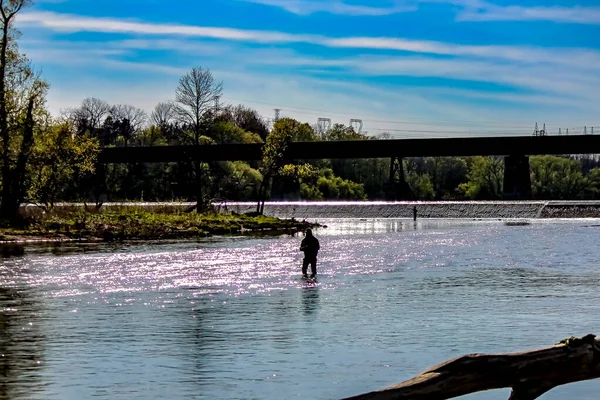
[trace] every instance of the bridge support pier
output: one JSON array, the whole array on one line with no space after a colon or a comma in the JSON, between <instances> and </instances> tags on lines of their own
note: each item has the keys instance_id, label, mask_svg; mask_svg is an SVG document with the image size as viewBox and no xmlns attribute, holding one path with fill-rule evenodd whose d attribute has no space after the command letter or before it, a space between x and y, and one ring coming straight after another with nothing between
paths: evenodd
<instances>
[{"instance_id":1,"label":"bridge support pier","mask_svg":"<svg viewBox=\"0 0 600 400\"><path fill-rule=\"evenodd\" d=\"M392 158L390 164L390 170L389 179L385 186L385 191L386 199L390 201L403 200L408 200L412 199L412 192L408 184L405 179L402 157L397 156Z\"/></svg>"},{"instance_id":2,"label":"bridge support pier","mask_svg":"<svg viewBox=\"0 0 600 400\"><path fill-rule=\"evenodd\" d=\"M532 192L530 170L529 157L522 155L510 155L505 158L503 198L507 200L527 200L532 199Z\"/></svg>"}]
</instances>

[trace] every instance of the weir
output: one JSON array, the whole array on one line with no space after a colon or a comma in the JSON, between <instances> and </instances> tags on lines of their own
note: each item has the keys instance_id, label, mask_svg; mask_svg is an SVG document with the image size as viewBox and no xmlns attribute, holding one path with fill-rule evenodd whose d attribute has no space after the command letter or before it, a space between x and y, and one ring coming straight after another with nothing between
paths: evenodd
<instances>
[{"instance_id":1,"label":"weir","mask_svg":"<svg viewBox=\"0 0 600 400\"><path fill-rule=\"evenodd\" d=\"M419 218L441 218L445 219L454 218L489 219L525 218L530 219L539 218L548 202L542 201L509 201L431 202L412 201L396 202L373 201L369 202L350 201L346 202L337 201L333 202L265 202L264 215L282 218L290 218L315 220L325 218L406 218L413 219L415 207ZM241 214L255 211L257 203L241 202L225 202L214 205L217 210L223 212L233 212Z\"/></svg>"}]
</instances>

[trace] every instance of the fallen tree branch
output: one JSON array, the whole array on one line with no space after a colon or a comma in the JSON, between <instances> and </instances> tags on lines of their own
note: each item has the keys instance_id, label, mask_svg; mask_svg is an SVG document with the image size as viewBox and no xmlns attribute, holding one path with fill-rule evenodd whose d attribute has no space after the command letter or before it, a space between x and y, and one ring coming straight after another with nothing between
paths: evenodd
<instances>
[{"instance_id":1,"label":"fallen tree branch","mask_svg":"<svg viewBox=\"0 0 600 400\"><path fill-rule=\"evenodd\" d=\"M565 384L600 377L600 341L591 334L580 338L572 337L564 340L552 347L519 353L493 354L473 354L464 356L439 364L411 379L396 385L381 390L350 397L344 400L422 400L443 400L481 391L511 387L512 391L509 400L532 400L555 387Z\"/></svg>"}]
</instances>

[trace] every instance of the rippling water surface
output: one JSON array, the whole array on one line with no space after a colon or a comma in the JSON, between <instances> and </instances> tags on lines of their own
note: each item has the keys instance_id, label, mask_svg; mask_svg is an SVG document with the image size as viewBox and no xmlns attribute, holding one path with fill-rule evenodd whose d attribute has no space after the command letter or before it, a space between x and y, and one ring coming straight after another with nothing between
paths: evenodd
<instances>
[{"instance_id":1,"label":"rippling water surface","mask_svg":"<svg viewBox=\"0 0 600 400\"><path fill-rule=\"evenodd\" d=\"M335 399L377 389L404 380L441 361L467 353L516 351L548 346L570 335L600 334L599 248L600 228L595 221L557 221L510 227L502 222L425 221L417 223L395 220L327 220L328 228L314 231L321 242L318 283L310 286L300 280L299 237L213 239L195 243L119 245L64 245L54 248L5 248L0 268L0 399L151 399L174 398L241 399L279 399L290 398ZM600 380L563 386L546 394L543 399L596 399L600 388ZM508 399L508 389L466 396L470 399Z\"/></svg>"}]
</instances>

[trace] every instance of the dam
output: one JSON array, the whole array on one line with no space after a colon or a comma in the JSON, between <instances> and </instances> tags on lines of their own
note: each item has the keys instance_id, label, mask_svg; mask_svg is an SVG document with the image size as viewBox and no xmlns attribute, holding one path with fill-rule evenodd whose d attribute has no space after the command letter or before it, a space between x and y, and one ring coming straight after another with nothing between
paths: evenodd
<instances>
[{"instance_id":1,"label":"dam","mask_svg":"<svg viewBox=\"0 0 600 400\"><path fill-rule=\"evenodd\" d=\"M265 202L264 215L282 218L311 219L330 218L412 218L416 209L417 218L447 218L490 219L523 218L529 219L542 218L600 218L600 201L433 201L397 202L375 201L364 202L358 201L336 201L300 202ZM234 212L240 214L256 211L256 203L242 202L224 202L213 204L219 212Z\"/></svg>"},{"instance_id":2,"label":"dam","mask_svg":"<svg viewBox=\"0 0 600 400\"><path fill-rule=\"evenodd\" d=\"M600 218L600 201L574 201L398 201L394 202L386 201L271 201L265 202L264 215L280 218L311 219L332 218L384 219L389 218L412 218L416 208L418 218L471 219L497 219L520 218L528 219L545 218ZM142 209L149 212L177 212L192 211L195 207L195 202L107 202L97 206L92 203L58 203L53 206L57 209L85 208L94 212L125 212L129 210ZM215 212L244 214L256 212L256 202L238 202L223 201L211 203ZM20 211L24 216L43 212L45 208L36 204L22 204Z\"/></svg>"}]
</instances>

